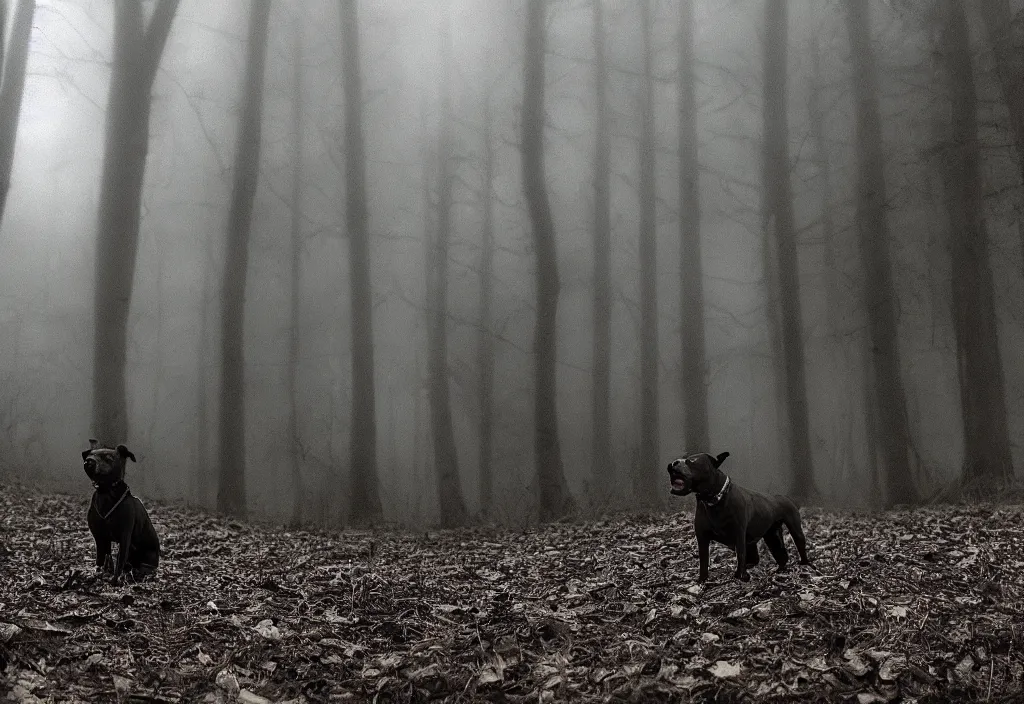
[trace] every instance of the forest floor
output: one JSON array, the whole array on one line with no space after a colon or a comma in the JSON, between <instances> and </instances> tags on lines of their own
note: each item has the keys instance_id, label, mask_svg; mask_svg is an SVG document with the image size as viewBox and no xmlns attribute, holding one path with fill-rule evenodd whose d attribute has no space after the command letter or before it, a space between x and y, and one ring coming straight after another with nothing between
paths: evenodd
<instances>
[{"instance_id":1,"label":"forest floor","mask_svg":"<svg viewBox=\"0 0 1024 704\"><path fill-rule=\"evenodd\" d=\"M1024 701L1024 506L948 506L871 515L804 510L813 565L777 575L766 551L748 583L733 581L734 557L723 547L712 546L711 581L703 588L696 587L696 548L691 526L692 499L678 514L547 525L530 531L487 529L320 533L250 525L154 503L148 507L166 552L155 582L116 587L93 576L93 542L85 523L87 496L36 495L23 489L0 487L0 701L31 702L181 702L484 701L531 702L562 701L873 702Z\"/></svg>"}]
</instances>

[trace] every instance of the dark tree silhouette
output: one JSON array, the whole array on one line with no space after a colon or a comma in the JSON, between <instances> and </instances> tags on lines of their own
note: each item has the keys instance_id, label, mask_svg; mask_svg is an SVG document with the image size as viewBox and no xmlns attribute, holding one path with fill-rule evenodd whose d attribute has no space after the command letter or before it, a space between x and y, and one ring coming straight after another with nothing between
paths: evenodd
<instances>
[{"instance_id":1,"label":"dark tree silhouette","mask_svg":"<svg viewBox=\"0 0 1024 704\"><path fill-rule=\"evenodd\" d=\"M455 119L451 85L452 57L450 15L446 7L441 30L442 56L438 137L438 186L435 233L428 247L429 340L428 367L432 432L439 505L442 524L450 526L465 523L466 513L458 466L458 457L453 428L449 380L447 319L448 315L449 245L451 237L455 160L452 129Z\"/></svg>"},{"instance_id":2,"label":"dark tree silhouette","mask_svg":"<svg viewBox=\"0 0 1024 704\"><path fill-rule=\"evenodd\" d=\"M983 212L981 160L977 115L978 101L973 72L968 23L961 0L942 0L944 20L939 49L945 68L950 110L949 135L942 147L942 173L949 218L949 247L952 270L952 316L957 348L964 440L963 478L973 489L984 491L999 487L1013 477L1006 411L1004 377L1000 355L988 239Z\"/></svg>"},{"instance_id":3,"label":"dark tree silhouette","mask_svg":"<svg viewBox=\"0 0 1024 704\"><path fill-rule=\"evenodd\" d=\"M822 97L825 80L821 72L819 40L816 35L810 42L812 77L809 95L809 132L815 146L814 162L817 170L815 176L821 198L821 230L825 287L826 324L829 338L838 349L845 364L850 366L851 354L844 340L844 332L839 324L842 314L841 290L839 285L840 275L836 259L837 235L833 217L834 199L831 168L826 135L826 116ZM859 357L863 366L860 382L856 387L848 380L841 392L846 399L848 412L852 420L856 400L864 404L865 456L869 481L868 491L870 505L880 507L882 503L881 480L878 469L877 422L875 418L875 392L872 368L872 347L869 333L864 333L859 348Z\"/></svg>"},{"instance_id":4,"label":"dark tree silhouette","mask_svg":"<svg viewBox=\"0 0 1024 704\"><path fill-rule=\"evenodd\" d=\"M846 0L846 14L853 67L852 71L856 120L857 165L857 230L865 272L864 287L871 355L868 363L874 384L873 395L867 408L876 411L886 489L886 503L913 503L918 499L913 473L914 457L908 422L900 359L888 222L883 133L879 109L877 72L871 45L869 4L860 0Z\"/></svg>"},{"instance_id":5,"label":"dark tree silhouette","mask_svg":"<svg viewBox=\"0 0 1024 704\"><path fill-rule=\"evenodd\" d=\"M372 315L372 286L370 272L370 240L366 180L366 158L362 119L362 78L359 39L358 0L340 0L345 118L345 151L346 223L350 250L352 418L350 467L351 475L351 518L359 524L378 520L382 515L377 472L377 432L375 398L375 375Z\"/></svg>"},{"instance_id":6,"label":"dark tree silhouette","mask_svg":"<svg viewBox=\"0 0 1024 704\"><path fill-rule=\"evenodd\" d=\"M148 153L152 87L161 56L180 0L158 0L147 27L144 20L141 0L123 0L114 4L114 25L113 58L106 116L105 148L99 203L95 265L93 386L93 430L101 442L114 443L127 437L125 374L128 315L133 285L140 224L142 190Z\"/></svg>"},{"instance_id":7,"label":"dark tree silhouette","mask_svg":"<svg viewBox=\"0 0 1024 704\"><path fill-rule=\"evenodd\" d=\"M980 12L994 53L999 81L1004 98L1009 110L1010 119L1017 149L1018 163L1024 181L1024 49L1015 44L1014 29L1015 25L1008 0L979 0L976 5Z\"/></svg>"},{"instance_id":8,"label":"dark tree silhouette","mask_svg":"<svg viewBox=\"0 0 1024 704\"><path fill-rule=\"evenodd\" d=\"M236 141L235 165L228 221L222 290L221 330L221 377L219 443L219 474L217 509L224 513L241 516L246 514L245 434L244 312L252 213L256 193L260 161L264 79L271 0L253 0L250 12L247 57L242 94L242 105Z\"/></svg>"},{"instance_id":9,"label":"dark tree silhouette","mask_svg":"<svg viewBox=\"0 0 1024 704\"><path fill-rule=\"evenodd\" d=\"M681 392L684 414L684 446L689 451L709 451L708 402L706 374L703 275L701 252L701 215L695 80L694 35L694 0L680 0L679 54L678 77L680 221L681 258Z\"/></svg>"},{"instance_id":10,"label":"dark tree silhouette","mask_svg":"<svg viewBox=\"0 0 1024 704\"><path fill-rule=\"evenodd\" d=\"M304 495L300 447L298 378L301 332L302 256L303 173L304 163L304 123L303 116L304 104L303 85L304 81L302 16L300 11L295 20L293 97L292 104L292 159L293 173L291 195L290 250L290 300L287 384L288 406L288 435L292 498L292 521L297 525L303 521Z\"/></svg>"},{"instance_id":11,"label":"dark tree silhouette","mask_svg":"<svg viewBox=\"0 0 1024 704\"><path fill-rule=\"evenodd\" d=\"M593 234L594 257L593 264L593 292L592 435L591 464L594 469L594 498L601 505L611 498L615 476L611 445L610 397L611 347L611 284L610 123L607 93L609 77L603 10L604 0L593 0L593 20L595 115Z\"/></svg>"},{"instance_id":12,"label":"dark tree silhouette","mask_svg":"<svg viewBox=\"0 0 1024 704\"><path fill-rule=\"evenodd\" d=\"M1018 167L1024 183L1024 48L1015 42L1015 33L1014 28L1018 25L1011 14L1008 0L980 0L977 5L981 13L994 54L1000 86L1007 105L1017 152ZM1024 229L1020 232L1024 237Z\"/></svg>"},{"instance_id":13,"label":"dark tree silhouette","mask_svg":"<svg viewBox=\"0 0 1024 704\"><path fill-rule=\"evenodd\" d=\"M536 318L533 348L534 362L534 443L540 518L544 520L554 519L572 510L573 503L565 479L559 439L557 404L557 314L560 288L554 224L547 192L544 159L545 54L546 50L545 0L528 0L525 39L521 154L523 187L530 215L536 259Z\"/></svg>"},{"instance_id":14,"label":"dark tree silhouette","mask_svg":"<svg viewBox=\"0 0 1024 704\"><path fill-rule=\"evenodd\" d=\"M657 235L655 163L655 131L653 74L652 20L650 0L639 0L642 29L642 53L643 71L640 112L639 166L639 253L641 326L640 335L640 464L635 469L635 484L641 505L651 507L656 506L662 494L659 490L660 475L654 470L661 465L658 398L659 386L659 358L657 304Z\"/></svg>"},{"instance_id":15,"label":"dark tree silhouette","mask_svg":"<svg viewBox=\"0 0 1024 704\"><path fill-rule=\"evenodd\" d=\"M480 513L485 518L491 515L493 496L493 460L495 352L493 326L494 277L493 272L494 248L494 194L495 154L492 133L491 97L489 91L484 97L483 122L483 173L481 191L483 208L479 270L480 280L480 300L477 357L480 377L478 394L479 406L479 431Z\"/></svg>"},{"instance_id":16,"label":"dark tree silhouette","mask_svg":"<svg viewBox=\"0 0 1024 704\"><path fill-rule=\"evenodd\" d=\"M10 187L14 153L24 87L29 47L36 0L20 0L16 8L10 33L10 44L6 49L0 48L0 53L4 53L2 79L0 83L0 221L5 211L7 197Z\"/></svg>"},{"instance_id":17,"label":"dark tree silhouette","mask_svg":"<svg viewBox=\"0 0 1024 704\"><path fill-rule=\"evenodd\" d=\"M777 279L778 305L770 324L778 327L777 337L782 357L782 386L785 405L785 426L790 464L793 472L791 493L797 498L805 499L816 495L811 457L802 327L799 278L788 143L787 92L787 66L788 16L786 0L767 0L765 6L764 105L764 145L762 178L764 221L766 241L774 244L774 264Z\"/></svg>"}]
</instances>

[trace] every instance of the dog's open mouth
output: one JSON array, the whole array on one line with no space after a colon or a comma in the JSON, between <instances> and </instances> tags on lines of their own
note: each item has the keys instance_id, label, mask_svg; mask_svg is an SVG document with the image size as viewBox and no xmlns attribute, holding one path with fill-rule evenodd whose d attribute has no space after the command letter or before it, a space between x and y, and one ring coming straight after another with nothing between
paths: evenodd
<instances>
[{"instance_id":1,"label":"dog's open mouth","mask_svg":"<svg viewBox=\"0 0 1024 704\"><path fill-rule=\"evenodd\" d=\"M671 479L671 488L670 492L674 495L680 496L684 496L690 493L688 485L685 478L673 476Z\"/></svg>"}]
</instances>

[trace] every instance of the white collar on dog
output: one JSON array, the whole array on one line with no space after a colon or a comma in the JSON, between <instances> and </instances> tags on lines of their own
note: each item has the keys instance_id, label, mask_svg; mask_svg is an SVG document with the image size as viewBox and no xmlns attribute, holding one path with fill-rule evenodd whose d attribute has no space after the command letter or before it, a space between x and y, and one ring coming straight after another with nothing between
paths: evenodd
<instances>
[{"instance_id":1,"label":"white collar on dog","mask_svg":"<svg viewBox=\"0 0 1024 704\"><path fill-rule=\"evenodd\" d=\"M720 491L716 495L709 499L703 499L698 494L697 498L707 506L714 506L721 502L721 501L731 484L731 479L726 475L726 479Z\"/></svg>"},{"instance_id":2,"label":"white collar on dog","mask_svg":"<svg viewBox=\"0 0 1024 704\"><path fill-rule=\"evenodd\" d=\"M121 495L111 508L104 514L100 514L102 520L106 521L109 517L125 498L130 495L130 488L125 484L125 489ZM94 493L93 502L95 507L95 495ZM100 513L97 506L97 513Z\"/></svg>"}]
</instances>

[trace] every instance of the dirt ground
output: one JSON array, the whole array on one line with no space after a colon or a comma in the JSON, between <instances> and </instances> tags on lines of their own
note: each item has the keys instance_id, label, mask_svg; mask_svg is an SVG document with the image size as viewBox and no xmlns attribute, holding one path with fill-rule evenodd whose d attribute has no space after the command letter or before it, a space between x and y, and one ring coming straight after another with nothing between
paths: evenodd
<instances>
[{"instance_id":1,"label":"dirt ground","mask_svg":"<svg viewBox=\"0 0 1024 704\"><path fill-rule=\"evenodd\" d=\"M249 525L147 502L165 554L156 581L117 587L94 577L93 543L85 522L88 496L37 495L23 489L0 486L0 696L16 702L101 702L566 701L869 702L1024 701L1024 506L943 507L869 515L804 511L813 565L777 575L766 551L748 584L732 580L733 557L724 547L712 546L711 581L703 588L696 587L696 548L691 526L692 499L678 514L549 525L531 531L488 530L318 533Z\"/></svg>"}]
</instances>

